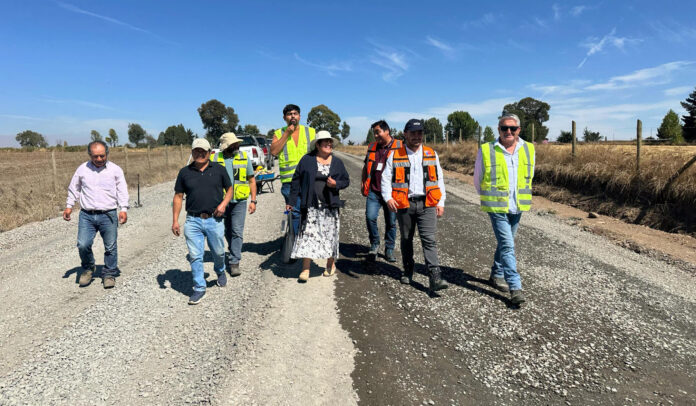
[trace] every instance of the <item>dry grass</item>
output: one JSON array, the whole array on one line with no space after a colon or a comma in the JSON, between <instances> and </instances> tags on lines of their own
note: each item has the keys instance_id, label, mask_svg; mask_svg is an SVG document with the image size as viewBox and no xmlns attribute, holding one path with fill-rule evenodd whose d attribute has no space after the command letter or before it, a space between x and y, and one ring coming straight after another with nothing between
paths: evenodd
<instances>
[{"instance_id":1,"label":"dry grass","mask_svg":"<svg viewBox=\"0 0 696 406\"><path fill-rule=\"evenodd\" d=\"M67 195L67 187L77 167L88 159L87 152L63 152L56 149L55 156L57 173L55 191L51 155L51 151L45 150L26 152L18 150L2 150L0 156L0 231L5 231L33 221L37 221L58 216L64 208ZM190 151L186 148L177 147L157 148L150 151L150 165L148 165L148 149L128 149L126 166L126 154L122 148L116 148L111 151L109 159L119 165L126 173L126 178L130 191L130 199L133 203L137 198L135 191L139 174L141 187L175 179L178 170L186 164Z\"/></svg>"},{"instance_id":2,"label":"dry grass","mask_svg":"<svg viewBox=\"0 0 696 406\"><path fill-rule=\"evenodd\" d=\"M629 221L669 231L696 233L696 213L693 209L696 205L696 164L690 167L665 190L666 185L671 176L696 154L696 146L665 146L643 145L641 152L641 172L636 171L636 145L610 145L598 143L578 145L576 158L571 157L571 145L541 144L536 146L537 156L535 175L535 194L542 194L554 200L610 215L624 218ZM472 174L478 147L476 143L436 145L443 168L467 174ZM353 146L349 152L364 156L365 147Z\"/></svg>"}]
</instances>

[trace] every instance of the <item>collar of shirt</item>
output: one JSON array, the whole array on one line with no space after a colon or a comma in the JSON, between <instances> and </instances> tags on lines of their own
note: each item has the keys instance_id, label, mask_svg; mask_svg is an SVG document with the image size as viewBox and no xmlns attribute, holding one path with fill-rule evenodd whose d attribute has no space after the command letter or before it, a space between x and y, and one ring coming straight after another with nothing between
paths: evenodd
<instances>
[{"instance_id":1,"label":"collar of shirt","mask_svg":"<svg viewBox=\"0 0 696 406\"><path fill-rule=\"evenodd\" d=\"M522 146L522 145L525 141L521 138L519 138L517 142L514 150L512 153L508 152L506 148L500 143L500 139L498 138L496 142L496 146L500 146L500 147L503 151L503 153L509 155L513 155L517 153Z\"/></svg>"},{"instance_id":2,"label":"collar of shirt","mask_svg":"<svg viewBox=\"0 0 696 406\"><path fill-rule=\"evenodd\" d=\"M383 145L382 145L378 143L376 145L378 150L379 149L386 149L391 148L392 145L394 141L394 138L392 138L389 142Z\"/></svg>"},{"instance_id":3,"label":"collar of shirt","mask_svg":"<svg viewBox=\"0 0 696 406\"><path fill-rule=\"evenodd\" d=\"M418 153L420 153L422 156L422 143L416 151L412 151L412 150L407 147L409 146L404 145L405 148L407 152L407 155L412 155Z\"/></svg>"},{"instance_id":4,"label":"collar of shirt","mask_svg":"<svg viewBox=\"0 0 696 406\"><path fill-rule=\"evenodd\" d=\"M91 160L87 162L87 167L92 170L97 172L101 172L101 171L106 169L108 162L108 161L101 167L97 167L96 164L95 166Z\"/></svg>"}]
</instances>

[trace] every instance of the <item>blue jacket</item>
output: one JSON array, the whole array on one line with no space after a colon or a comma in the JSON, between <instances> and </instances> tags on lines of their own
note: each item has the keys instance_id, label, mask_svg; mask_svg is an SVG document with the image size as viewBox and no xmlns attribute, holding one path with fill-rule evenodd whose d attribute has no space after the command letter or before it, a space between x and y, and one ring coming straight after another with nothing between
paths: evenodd
<instances>
[{"instance_id":1,"label":"blue jacket","mask_svg":"<svg viewBox=\"0 0 696 406\"><path fill-rule=\"evenodd\" d=\"M296 203L298 195L301 200L301 209L305 210L309 207L318 207L318 202L314 186L317 173L317 168L316 153L312 151L301 158L295 170L291 183L290 195L288 201ZM330 201L328 203L331 208L339 208L343 205L339 197L339 190L349 187L349 175L342 161L334 154L332 158L330 169L329 176L336 181L336 188L329 188L329 197Z\"/></svg>"}]
</instances>

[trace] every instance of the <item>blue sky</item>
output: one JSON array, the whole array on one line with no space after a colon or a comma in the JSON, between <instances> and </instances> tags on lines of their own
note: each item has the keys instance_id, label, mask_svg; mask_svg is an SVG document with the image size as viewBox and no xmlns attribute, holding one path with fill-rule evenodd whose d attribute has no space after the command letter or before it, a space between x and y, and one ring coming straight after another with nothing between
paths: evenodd
<instances>
[{"instance_id":1,"label":"blue sky","mask_svg":"<svg viewBox=\"0 0 696 406\"><path fill-rule=\"evenodd\" d=\"M234 108L243 124L256 124L264 132L282 125L282 107L289 102L302 106L303 122L312 105L326 104L351 125L351 140L363 141L370 122L383 118L400 130L409 118L438 117L445 124L447 115L454 110L466 110L483 125L494 126L504 104L530 96L550 103L550 140L570 127L570 120L618 140L635 136L635 119L642 119L645 137L656 130L669 108L683 114L680 104L696 86L695 1L491 2L433 1L412 7L401 1L330 2L196 1L166 1L4 0L0 5L0 146L17 146L14 136L27 128L44 134L52 145L59 139L72 144L86 143L93 128L105 135L113 127L125 142L128 122L138 122L155 137L168 126L180 123L204 135L196 108L213 97Z\"/></svg>"}]
</instances>

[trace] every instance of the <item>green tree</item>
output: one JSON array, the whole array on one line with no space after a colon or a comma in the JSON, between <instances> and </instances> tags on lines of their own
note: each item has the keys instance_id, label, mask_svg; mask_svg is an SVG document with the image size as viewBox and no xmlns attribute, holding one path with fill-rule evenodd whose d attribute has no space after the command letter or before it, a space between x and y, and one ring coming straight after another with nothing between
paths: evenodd
<instances>
[{"instance_id":1,"label":"green tree","mask_svg":"<svg viewBox=\"0 0 696 406\"><path fill-rule=\"evenodd\" d=\"M232 107L228 107L224 104L216 99L212 99L202 104L198 109L198 112L202 122L203 126L207 131L206 136L209 142L217 144L220 136L226 132L235 131L239 122L239 118Z\"/></svg>"},{"instance_id":2,"label":"green tree","mask_svg":"<svg viewBox=\"0 0 696 406\"><path fill-rule=\"evenodd\" d=\"M102 141L102 137L100 133L96 130L91 130L91 141Z\"/></svg>"},{"instance_id":3,"label":"green tree","mask_svg":"<svg viewBox=\"0 0 696 406\"><path fill-rule=\"evenodd\" d=\"M488 143L489 142L495 141L495 136L493 130L490 126L486 126L483 133L483 138L482 142Z\"/></svg>"},{"instance_id":4,"label":"green tree","mask_svg":"<svg viewBox=\"0 0 696 406\"><path fill-rule=\"evenodd\" d=\"M135 145L136 147L140 144L145 140L146 132L139 124L135 123L128 123L128 135L129 141Z\"/></svg>"},{"instance_id":5,"label":"green tree","mask_svg":"<svg viewBox=\"0 0 696 406\"><path fill-rule=\"evenodd\" d=\"M424 133L425 138L424 142L442 143L444 141L443 136L443 127L441 122L437 118L433 117L427 120L423 121Z\"/></svg>"},{"instance_id":6,"label":"green tree","mask_svg":"<svg viewBox=\"0 0 696 406\"><path fill-rule=\"evenodd\" d=\"M110 130L109 128L109 136L105 139L107 143L109 143L110 146L114 147L118 145L118 136L116 132L112 127Z\"/></svg>"},{"instance_id":7,"label":"green tree","mask_svg":"<svg viewBox=\"0 0 696 406\"><path fill-rule=\"evenodd\" d=\"M562 143L571 143L572 141L572 132L568 131L563 131L562 129L559 136L558 136L556 141Z\"/></svg>"},{"instance_id":8,"label":"green tree","mask_svg":"<svg viewBox=\"0 0 696 406\"><path fill-rule=\"evenodd\" d=\"M324 104L320 104L320 105L313 107L308 114L307 118L307 122L309 126L314 128L318 131L325 130L334 135L339 134L339 128L341 121L339 115L334 112Z\"/></svg>"},{"instance_id":9,"label":"green tree","mask_svg":"<svg viewBox=\"0 0 696 406\"><path fill-rule=\"evenodd\" d=\"M681 125L679 120L679 116L671 108L663 119L661 124L657 131L657 137L661 139L667 139L671 140L675 144L680 144L684 142L683 133L683 129Z\"/></svg>"},{"instance_id":10,"label":"green tree","mask_svg":"<svg viewBox=\"0 0 696 406\"><path fill-rule=\"evenodd\" d=\"M503 109L503 114L508 113L516 114L521 119L521 128L520 137L527 141L531 141L532 135L532 124L534 124L535 141L538 142L547 139L548 132L548 128L542 124L549 120L549 115L550 105L542 101L528 97L514 103L505 105Z\"/></svg>"},{"instance_id":11,"label":"green tree","mask_svg":"<svg viewBox=\"0 0 696 406\"><path fill-rule=\"evenodd\" d=\"M344 121L342 124L340 132L341 136L342 139L344 140L350 136L350 126Z\"/></svg>"},{"instance_id":12,"label":"green tree","mask_svg":"<svg viewBox=\"0 0 696 406\"><path fill-rule=\"evenodd\" d=\"M267 133L267 137L268 139L272 139L275 135L275 129L270 129Z\"/></svg>"},{"instance_id":13,"label":"green tree","mask_svg":"<svg viewBox=\"0 0 696 406\"><path fill-rule=\"evenodd\" d=\"M190 129L186 129L183 124L179 124L175 126L170 126L163 132L161 132L158 138L157 143L161 145L190 145L195 137L195 135Z\"/></svg>"},{"instance_id":14,"label":"green tree","mask_svg":"<svg viewBox=\"0 0 696 406\"><path fill-rule=\"evenodd\" d=\"M364 145L368 145L373 142L375 142L375 137L372 128L370 128L367 133L366 139Z\"/></svg>"},{"instance_id":15,"label":"green tree","mask_svg":"<svg viewBox=\"0 0 696 406\"><path fill-rule=\"evenodd\" d=\"M462 140L472 139L476 138L479 125L477 121L473 119L468 112L460 111L456 111L447 116L447 123L444 130L447 131L452 135L453 140L458 140L460 137L460 128L461 130L461 136Z\"/></svg>"},{"instance_id":16,"label":"green tree","mask_svg":"<svg viewBox=\"0 0 696 406\"><path fill-rule=\"evenodd\" d=\"M349 140L347 144L347 145L351 146L355 145L354 141L350 140Z\"/></svg>"},{"instance_id":17,"label":"green tree","mask_svg":"<svg viewBox=\"0 0 696 406\"><path fill-rule=\"evenodd\" d=\"M243 128L241 134L250 135L256 136L261 135L260 131L256 125L250 124L246 124Z\"/></svg>"},{"instance_id":18,"label":"green tree","mask_svg":"<svg viewBox=\"0 0 696 406\"><path fill-rule=\"evenodd\" d=\"M584 142L596 142L601 141L602 138L599 132L594 132L590 131L586 126L583 132L583 138Z\"/></svg>"},{"instance_id":19,"label":"green tree","mask_svg":"<svg viewBox=\"0 0 696 406\"><path fill-rule=\"evenodd\" d=\"M22 148L44 148L48 147L48 143L42 134L29 130L25 130L25 131L18 133L15 138Z\"/></svg>"},{"instance_id":20,"label":"green tree","mask_svg":"<svg viewBox=\"0 0 696 406\"><path fill-rule=\"evenodd\" d=\"M151 147L156 147L158 143L158 142L152 135L148 134L146 134L144 138L145 144Z\"/></svg>"},{"instance_id":21,"label":"green tree","mask_svg":"<svg viewBox=\"0 0 696 406\"><path fill-rule=\"evenodd\" d=\"M687 115L681 116L684 124L683 129L683 138L688 142L696 142L696 89L684 100L686 101L680 103L683 108L687 111Z\"/></svg>"}]
</instances>

